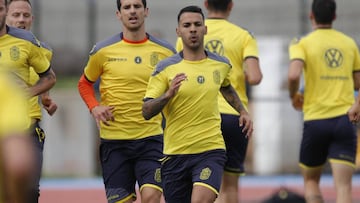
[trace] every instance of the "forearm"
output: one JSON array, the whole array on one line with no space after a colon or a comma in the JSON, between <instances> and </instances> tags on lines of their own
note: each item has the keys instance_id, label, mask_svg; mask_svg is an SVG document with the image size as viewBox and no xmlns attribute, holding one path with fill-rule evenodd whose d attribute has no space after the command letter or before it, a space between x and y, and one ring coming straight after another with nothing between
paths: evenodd
<instances>
[{"instance_id":1,"label":"forearm","mask_svg":"<svg viewBox=\"0 0 360 203\"><path fill-rule=\"evenodd\" d=\"M95 93L95 91L93 87L93 83L87 80L84 75L82 75L79 80L78 85L78 90L81 97L87 106L90 111L95 107L99 105L99 103L96 98Z\"/></svg>"},{"instance_id":2,"label":"forearm","mask_svg":"<svg viewBox=\"0 0 360 203\"><path fill-rule=\"evenodd\" d=\"M239 113L247 112L242 103L238 95L234 89L231 85L230 85L226 87L222 87L220 90L223 96L228 103Z\"/></svg>"},{"instance_id":3,"label":"forearm","mask_svg":"<svg viewBox=\"0 0 360 203\"><path fill-rule=\"evenodd\" d=\"M299 84L300 84L299 80L289 80L288 88L289 92L290 99L291 98L293 98L299 90Z\"/></svg>"},{"instance_id":4,"label":"forearm","mask_svg":"<svg viewBox=\"0 0 360 203\"><path fill-rule=\"evenodd\" d=\"M165 95L167 94L162 95L162 96L155 99L150 99L148 98L144 100L144 102L142 110L142 114L145 119L148 120L155 116L155 115L159 114L168 102L170 98Z\"/></svg>"}]
</instances>

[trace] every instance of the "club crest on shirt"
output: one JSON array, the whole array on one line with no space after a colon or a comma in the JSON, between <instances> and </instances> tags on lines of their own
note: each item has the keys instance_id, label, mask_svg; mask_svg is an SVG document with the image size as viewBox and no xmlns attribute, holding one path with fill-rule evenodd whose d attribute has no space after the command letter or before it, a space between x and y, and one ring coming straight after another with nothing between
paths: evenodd
<instances>
[{"instance_id":1,"label":"club crest on shirt","mask_svg":"<svg viewBox=\"0 0 360 203\"><path fill-rule=\"evenodd\" d=\"M151 66L155 66L159 61L159 55L158 54L154 52L154 54L153 52L150 56L150 60Z\"/></svg>"},{"instance_id":2,"label":"club crest on shirt","mask_svg":"<svg viewBox=\"0 0 360 203\"><path fill-rule=\"evenodd\" d=\"M205 45L205 49L209 51L217 54L221 56L224 56L224 48L223 43L219 40L209 40Z\"/></svg>"},{"instance_id":3,"label":"club crest on shirt","mask_svg":"<svg viewBox=\"0 0 360 203\"><path fill-rule=\"evenodd\" d=\"M328 67L333 68L337 68L341 66L343 62L343 54L337 49L334 48L326 50L325 55L324 54L325 61L328 66Z\"/></svg>"},{"instance_id":4,"label":"club crest on shirt","mask_svg":"<svg viewBox=\"0 0 360 203\"><path fill-rule=\"evenodd\" d=\"M216 69L213 73L213 77L215 85L216 84L220 84L220 72L217 70Z\"/></svg>"},{"instance_id":5,"label":"club crest on shirt","mask_svg":"<svg viewBox=\"0 0 360 203\"><path fill-rule=\"evenodd\" d=\"M206 180L210 178L208 177L210 177L212 172L210 168L207 167L207 168L202 169L201 174L200 172L200 177L198 177L202 180Z\"/></svg>"},{"instance_id":6,"label":"club crest on shirt","mask_svg":"<svg viewBox=\"0 0 360 203\"><path fill-rule=\"evenodd\" d=\"M136 56L134 60L135 63L137 64L141 64L142 62L142 58L140 56Z\"/></svg>"},{"instance_id":7,"label":"club crest on shirt","mask_svg":"<svg viewBox=\"0 0 360 203\"><path fill-rule=\"evenodd\" d=\"M197 77L197 81L199 84L203 84L205 81L205 77L203 76L199 76Z\"/></svg>"},{"instance_id":8,"label":"club crest on shirt","mask_svg":"<svg viewBox=\"0 0 360 203\"><path fill-rule=\"evenodd\" d=\"M18 47L16 46L14 46L10 48L10 56L11 60L16 61L19 59L20 55L20 51Z\"/></svg>"}]
</instances>

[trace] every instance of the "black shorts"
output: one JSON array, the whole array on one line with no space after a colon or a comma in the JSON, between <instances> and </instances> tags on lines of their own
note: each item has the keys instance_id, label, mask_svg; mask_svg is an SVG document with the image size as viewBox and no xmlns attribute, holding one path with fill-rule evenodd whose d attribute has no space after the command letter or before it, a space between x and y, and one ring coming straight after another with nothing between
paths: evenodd
<instances>
[{"instance_id":1,"label":"black shorts","mask_svg":"<svg viewBox=\"0 0 360 203\"><path fill-rule=\"evenodd\" d=\"M223 171L240 175L245 172L244 165L248 143L248 138L246 138L246 134L242 132L243 128L239 126L239 116L226 114L221 114L221 128L226 147L227 160Z\"/></svg>"},{"instance_id":2,"label":"black shorts","mask_svg":"<svg viewBox=\"0 0 360 203\"><path fill-rule=\"evenodd\" d=\"M217 195L220 188L224 164L226 160L225 150L212 150L204 153L184 155L176 155L168 156L164 159L162 169L162 176L164 192L165 202L170 203L191 202L191 198L193 186L199 184L210 189Z\"/></svg>"},{"instance_id":3,"label":"black shorts","mask_svg":"<svg viewBox=\"0 0 360 203\"><path fill-rule=\"evenodd\" d=\"M349 120L348 115L343 115L343 116L327 119L308 121L304 122L303 134L300 151L300 164L304 167L317 167L322 165L326 163L327 159L330 159L330 161L340 161L343 163L347 163L354 166L356 154L357 141L356 128Z\"/></svg>"},{"instance_id":4,"label":"black shorts","mask_svg":"<svg viewBox=\"0 0 360 203\"><path fill-rule=\"evenodd\" d=\"M163 135L159 135L137 140L101 140L100 149L100 157L102 169L102 173L105 186L106 194L109 203L132 198L136 199L135 186L137 181L141 191L143 187L147 187L148 186L162 191L161 176L160 172L161 166L160 158L161 160L163 157Z\"/></svg>"}]
</instances>

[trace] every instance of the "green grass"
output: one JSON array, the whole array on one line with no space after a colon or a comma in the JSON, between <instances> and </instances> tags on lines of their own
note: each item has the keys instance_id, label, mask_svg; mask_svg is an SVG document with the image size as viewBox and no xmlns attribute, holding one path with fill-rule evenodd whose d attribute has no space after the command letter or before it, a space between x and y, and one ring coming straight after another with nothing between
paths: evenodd
<instances>
[{"instance_id":1,"label":"green grass","mask_svg":"<svg viewBox=\"0 0 360 203\"><path fill-rule=\"evenodd\" d=\"M78 76L59 76L61 77L57 77L57 81L54 87L52 88L61 89L68 89L77 88L77 86L79 78Z\"/></svg>"}]
</instances>

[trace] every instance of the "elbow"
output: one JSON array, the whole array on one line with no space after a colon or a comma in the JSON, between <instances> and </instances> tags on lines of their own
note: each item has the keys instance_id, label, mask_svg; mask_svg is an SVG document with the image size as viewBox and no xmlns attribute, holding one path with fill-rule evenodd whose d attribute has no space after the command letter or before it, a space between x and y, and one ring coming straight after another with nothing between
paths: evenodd
<instances>
[{"instance_id":1,"label":"elbow","mask_svg":"<svg viewBox=\"0 0 360 203\"><path fill-rule=\"evenodd\" d=\"M143 118L146 120L150 120L151 119L151 115L150 117L145 111L142 111Z\"/></svg>"},{"instance_id":2,"label":"elbow","mask_svg":"<svg viewBox=\"0 0 360 203\"><path fill-rule=\"evenodd\" d=\"M51 88L55 85L57 80L56 81L56 76L53 70L51 70L49 75L51 76L47 78L49 78L48 81L50 88Z\"/></svg>"},{"instance_id":3,"label":"elbow","mask_svg":"<svg viewBox=\"0 0 360 203\"><path fill-rule=\"evenodd\" d=\"M51 87L52 87L56 84L56 80L57 81L55 76L53 77L52 78L51 83Z\"/></svg>"},{"instance_id":4,"label":"elbow","mask_svg":"<svg viewBox=\"0 0 360 203\"><path fill-rule=\"evenodd\" d=\"M142 108L142 115L145 120L150 120L152 117L147 109L147 107L145 103L144 104Z\"/></svg>"}]
</instances>

